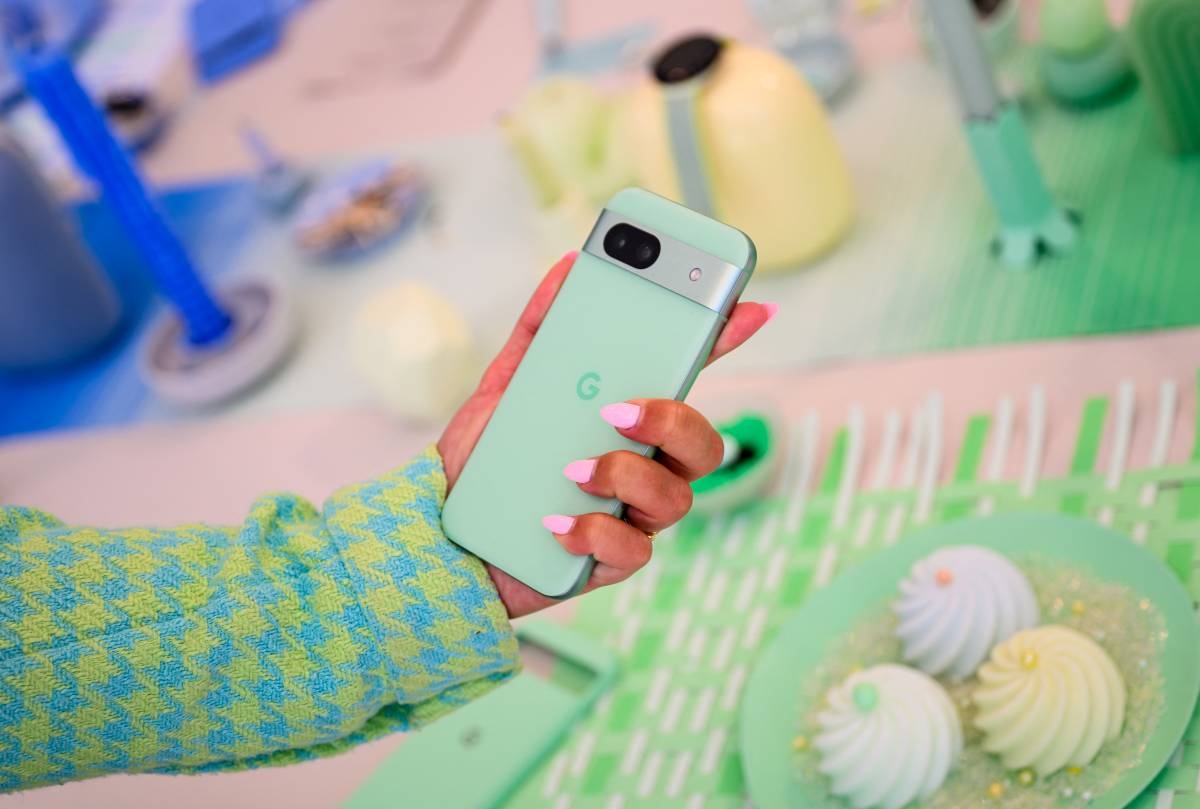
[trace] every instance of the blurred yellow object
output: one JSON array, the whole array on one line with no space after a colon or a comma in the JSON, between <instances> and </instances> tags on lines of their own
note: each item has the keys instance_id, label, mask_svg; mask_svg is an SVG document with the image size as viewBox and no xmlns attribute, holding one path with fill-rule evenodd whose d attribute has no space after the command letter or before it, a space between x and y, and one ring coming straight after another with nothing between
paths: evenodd
<instances>
[{"instance_id":1,"label":"blurred yellow object","mask_svg":"<svg viewBox=\"0 0 1200 809\"><path fill-rule=\"evenodd\" d=\"M628 112L629 151L635 162L639 184L656 193L689 204L682 187L679 147L669 124L668 93L678 93L684 82L699 82L693 89L691 122L713 216L748 233L758 247L758 272L785 271L812 261L833 248L848 230L853 218L854 205L850 174L828 122L824 106L801 74L788 62L772 52L729 41L695 37L670 47L656 63L655 77L647 79L632 92Z\"/></svg>"},{"instance_id":2,"label":"blurred yellow object","mask_svg":"<svg viewBox=\"0 0 1200 809\"><path fill-rule=\"evenodd\" d=\"M582 200L590 201L589 222L594 221L595 209L617 191L633 183L632 159L619 143L623 122L622 98L605 96L583 79L560 77L541 82L530 89L511 112L501 120L501 125L533 188L541 208L553 208L562 204L573 206Z\"/></svg>"}]
</instances>

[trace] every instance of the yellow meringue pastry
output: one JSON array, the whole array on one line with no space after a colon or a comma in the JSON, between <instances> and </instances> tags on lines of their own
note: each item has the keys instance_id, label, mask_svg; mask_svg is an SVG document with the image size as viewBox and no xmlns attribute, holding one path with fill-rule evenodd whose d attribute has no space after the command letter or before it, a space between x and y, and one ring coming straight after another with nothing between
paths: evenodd
<instances>
[{"instance_id":1,"label":"yellow meringue pastry","mask_svg":"<svg viewBox=\"0 0 1200 809\"><path fill-rule=\"evenodd\" d=\"M980 683L972 696L978 712L973 724L984 732L983 750L999 755L1005 766L1014 770L1030 767L1042 778L1064 767L1085 767L1093 760L1104 743L1118 737L1124 721L1127 694L1124 681L1109 654L1088 636L1066 626L1050 625L1022 631L996 646L978 674Z\"/></svg>"}]
</instances>

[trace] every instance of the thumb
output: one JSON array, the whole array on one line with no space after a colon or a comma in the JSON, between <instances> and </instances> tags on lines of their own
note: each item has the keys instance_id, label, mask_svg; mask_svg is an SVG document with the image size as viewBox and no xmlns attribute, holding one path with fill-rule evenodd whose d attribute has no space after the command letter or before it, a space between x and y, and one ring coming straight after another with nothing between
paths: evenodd
<instances>
[{"instance_id":1,"label":"thumb","mask_svg":"<svg viewBox=\"0 0 1200 809\"><path fill-rule=\"evenodd\" d=\"M507 385L543 321L553 301L566 278L578 255L578 251L570 251L555 263L540 283L522 312L511 335L485 372L479 386L480 391L502 391Z\"/></svg>"}]
</instances>

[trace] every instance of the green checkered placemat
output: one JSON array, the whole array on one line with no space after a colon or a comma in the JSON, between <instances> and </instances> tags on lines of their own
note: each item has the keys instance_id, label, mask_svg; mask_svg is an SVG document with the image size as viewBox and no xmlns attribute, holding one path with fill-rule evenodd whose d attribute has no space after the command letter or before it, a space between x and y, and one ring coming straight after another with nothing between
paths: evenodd
<instances>
[{"instance_id":1,"label":"green checkered placemat","mask_svg":"<svg viewBox=\"0 0 1200 809\"><path fill-rule=\"evenodd\" d=\"M978 513L1016 509L1055 512L1096 519L1134 537L1167 563L1200 602L1200 440L1188 463L1164 467L1178 397L1173 383L1163 384L1150 469L1124 470L1133 420L1134 390L1126 382L1117 396L1087 399L1080 414L1069 475L1056 479L1037 479L1045 432L1045 399L1037 389L1031 394L1020 480L999 481L1015 420L1012 402L1002 402L996 413L972 416L956 446L956 463L944 476L936 466L942 455L941 400L935 396L904 426L897 414L890 413L870 478L863 472L863 414L854 412L834 436L825 457L817 458L820 432L812 413L792 431L791 449L778 494L733 515L690 519L659 538L653 563L626 585L593 592L581 600L572 626L617 650L624 668L616 687L511 801L511 806L596 807L729 807L747 804L736 736L739 697L752 668L769 638L813 589L826 585L837 572L891 544L916 527ZM1200 809L1200 712L1168 767L1134 806L1138 809ZM1106 428L1111 437L1106 459L1099 456Z\"/></svg>"}]
</instances>

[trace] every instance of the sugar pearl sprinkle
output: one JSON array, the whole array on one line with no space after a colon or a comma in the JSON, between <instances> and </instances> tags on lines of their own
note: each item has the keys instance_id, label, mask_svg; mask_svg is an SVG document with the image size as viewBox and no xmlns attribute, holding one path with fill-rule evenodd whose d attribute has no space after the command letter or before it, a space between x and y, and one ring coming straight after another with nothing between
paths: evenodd
<instances>
[{"instance_id":1,"label":"sugar pearl sprinkle","mask_svg":"<svg viewBox=\"0 0 1200 809\"><path fill-rule=\"evenodd\" d=\"M873 710L877 706L879 694L876 686L871 683L865 682L860 682L854 688L852 694L853 700L857 708L863 713L867 713Z\"/></svg>"}]
</instances>

